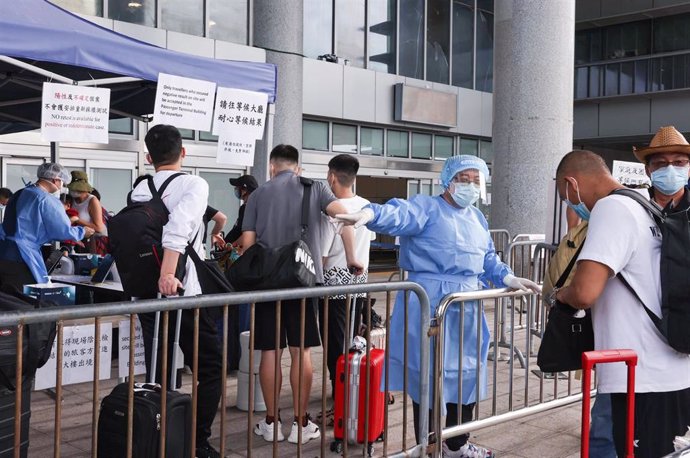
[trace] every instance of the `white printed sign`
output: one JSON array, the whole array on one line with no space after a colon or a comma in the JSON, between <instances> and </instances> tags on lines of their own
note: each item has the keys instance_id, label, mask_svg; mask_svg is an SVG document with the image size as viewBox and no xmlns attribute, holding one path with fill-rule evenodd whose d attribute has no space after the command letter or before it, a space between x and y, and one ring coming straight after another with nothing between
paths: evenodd
<instances>
[{"instance_id":1,"label":"white printed sign","mask_svg":"<svg viewBox=\"0 0 690 458\"><path fill-rule=\"evenodd\" d=\"M253 166L254 162L255 149L256 139L249 137L227 137L221 136L218 140L218 148L217 163L222 164L230 164L242 166Z\"/></svg>"},{"instance_id":2,"label":"white printed sign","mask_svg":"<svg viewBox=\"0 0 690 458\"><path fill-rule=\"evenodd\" d=\"M649 178L646 174L644 163L622 161L614 160L612 174L621 184L628 185L651 185Z\"/></svg>"},{"instance_id":3,"label":"white printed sign","mask_svg":"<svg viewBox=\"0 0 690 458\"><path fill-rule=\"evenodd\" d=\"M62 364L62 384L67 385L85 382L93 381L95 352L95 325L64 326L63 333ZM111 374L112 346L112 323L103 323L101 326L99 379L109 379ZM34 389L39 390L56 387L57 341L55 341L52 348L50 357L46 364L37 370Z\"/></svg>"},{"instance_id":4,"label":"white printed sign","mask_svg":"<svg viewBox=\"0 0 690 458\"><path fill-rule=\"evenodd\" d=\"M169 124L177 127L205 131L209 131L211 126L216 83L161 73L160 72L158 80L154 110L154 124Z\"/></svg>"},{"instance_id":5,"label":"white printed sign","mask_svg":"<svg viewBox=\"0 0 690 458\"><path fill-rule=\"evenodd\" d=\"M108 129L110 96L110 89L53 83L43 83L41 122L41 140L59 142L63 141L76 142L109 143Z\"/></svg>"},{"instance_id":6,"label":"white printed sign","mask_svg":"<svg viewBox=\"0 0 690 458\"><path fill-rule=\"evenodd\" d=\"M130 333L130 324L129 320L122 320L119 324L119 343L118 372L121 379L129 376L129 355ZM134 375L146 374L146 369L143 337L141 325L137 316L135 320L134 359Z\"/></svg>"},{"instance_id":7,"label":"white printed sign","mask_svg":"<svg viewBox=\"0 0 690 458\"><path fill-rule=\"evenodd\" d=\"M217 93L213 125L213 134L223 137L236 137L262 139L264 130L268 99L268 94L231 88L219 87Z\"/></svg>"}]
</instances>

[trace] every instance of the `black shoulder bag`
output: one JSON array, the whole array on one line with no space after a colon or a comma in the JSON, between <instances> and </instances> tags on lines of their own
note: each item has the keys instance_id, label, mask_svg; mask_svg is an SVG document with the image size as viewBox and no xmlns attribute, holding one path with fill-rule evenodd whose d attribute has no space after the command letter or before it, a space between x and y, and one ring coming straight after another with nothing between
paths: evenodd
<instances>
[{"instance_id":1,"label":"black shoulder bag","mask_svg":"<svg viewBox=\"0 0 690 458\"><path fill-rule=\"evenodd\" d=\"M584 316L577 317L578 310L566 304L557 301L548 314L548 319L537 356L537 364L542 372L549 373L576 370L582 368L582 353L594 350L594 337L590 310L586 310ZM571 271L584 244L584 240L554 286L558 288L563 286Z\"/></svg>"},{"instance_id":2,"label":"black shoulder bag","mask_svg":"<svg viewBox=\"0 0 690 458\"><path fill-rule=\"evenodd\" d=\"M310 200L313 181L300 176L300 181L303 186L303 194L301 214L301 237L297 241L275 248L268 248L257 243L251 246L238 260L233 263L227 271L227 278L236 291L244 291L314 286L316 282L315 265L309 248L305 241L307 235Z\"/></svg>"}]
</instances>

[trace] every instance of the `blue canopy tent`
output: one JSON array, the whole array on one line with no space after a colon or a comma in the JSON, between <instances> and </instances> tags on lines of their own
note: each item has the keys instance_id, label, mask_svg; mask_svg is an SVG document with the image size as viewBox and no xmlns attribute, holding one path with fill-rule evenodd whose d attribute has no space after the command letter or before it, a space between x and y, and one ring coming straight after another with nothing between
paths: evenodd
<instances>
[{"instance_id":1,"label":"blue canopy tent","mask_svg":"<svg viewBox=\"0 0 690 458\"><path fill-rule=\"evenodd\" d=\"M140 118L153 112L158 74L165 73L214 82L220 86L266 93L271 104L276 100L276 68L273 64L220 60L195 56L169 50L145 43L101 27L52 4L45 0L24 0L18 1L0 0L0 134L40 128L42 83L49 81L111 88L111 118L127 117Z\"/></svg>"}]
</instances>

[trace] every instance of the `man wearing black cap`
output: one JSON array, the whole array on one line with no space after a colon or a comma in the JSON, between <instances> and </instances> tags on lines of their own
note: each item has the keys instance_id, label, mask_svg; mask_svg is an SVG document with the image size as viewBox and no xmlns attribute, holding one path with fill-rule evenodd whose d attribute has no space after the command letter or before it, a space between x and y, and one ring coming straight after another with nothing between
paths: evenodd
<instances>
[{"instance_id":1,"label":"man wearing black cap","mask_svg":"<svg viewBox=\"0 0 690 458\"><path fill-rule=\"evenodd\" d=\"M235 243L242 234L242 225L246 203L249 196L258 186L256 179L251 175L243 175L237 178L230 178L229 181L232 186L234 186L234 193L236 197L242 201L242 205L240 206L237 219L232 229L228 233L225 238L225 242L230 244Z\"/></svg>"}]
</instances>

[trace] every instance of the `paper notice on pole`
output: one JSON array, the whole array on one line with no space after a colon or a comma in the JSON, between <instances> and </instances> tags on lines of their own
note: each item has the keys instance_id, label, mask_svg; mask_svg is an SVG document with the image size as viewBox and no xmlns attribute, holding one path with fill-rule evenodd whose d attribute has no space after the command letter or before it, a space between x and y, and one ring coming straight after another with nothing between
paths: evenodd
<instances>
[{"instance_id":1,"label":"paper notice on pole","mask_svg":"<svg viewBox=\"0 0 690 458\"><path fill-rule=\"evenodd\" d=\"M218 140L218 148L217 163L222 164L229 164L241 166L254 166L254 159L256 139L252 137L243 137L235 135L236 136L220 136Z\"/></svg>"},{"instance_id":2,"label":"paper notice on pole","mask_svg":"<svg viewBox=\"0 0 690 458\"><path fill-rule=\"evenodd\" d=\"M169 124L176 127L204 131L209 131L211 126L216 83L161 73L160 72L157 86L154 110L153 124Z\"/></svg>"},{"instance_id":3,"label":"paper notice on pole","mask_svg":"<svg viewBox=\"0 0 690 458\"><path fill-rule=\"evenodd\" d=\"M130 333L130 324L129 319L120 321L119 326L119 341L118 372L121 379L129 376L129 355ZM146 374L144 344L142 330L138 317L135 318L134 361L134 375Z\"/></svg>"},{"instance_id":4,"label":"paper notice on pole","mask_svg":"<svg viewBox=\"0 0 690 458\"><path fill-rule=\"evenodd\" d=\"M613 160L612 174L621 184L628 185L651 185L649 178L646 174L644 163Z\"/></svg>"},{"instance_id":5,"label":"paper notice on pole","mask_svg":"<svg viewBox=\"0 0 690 458\"><path fill-rule=\"evenodd\" d=\"M112 323L102 323L99 348L95 348L95 325L87 325L66 326L63 330L62 367L62 384L66 385L93 381L94 375L95 353L100 350L99 379L109 379L111 375L112 345ZM57 341L55 341L52 348L50 357L46 364L37 370L34 389L39 390L56 387L57 347Z\"/></svg>"},{"instance_id":6,"label":"paper notice on pole","mask_svg":"<svg viewBox=\"0 0 690 458\"><path fill-rule=\"evenodd\" d=\"M108 129L110 98L110 89L54 83L43 83L41 122L41 137L43 141L68 142L109 143Z\"/></svg>"},{"instance_id":7,"label":"paper notice on pole","mask_svg":"<svg viewBox=\"0 0 690 458\"><path fill-rule=\"evenodd\" d=\"M227 137L240 135L244 138L262 139L264 130L268 99L268 94L237 89L219 87L217 93L212 134Z\"/></svg>"}]
</instances>

